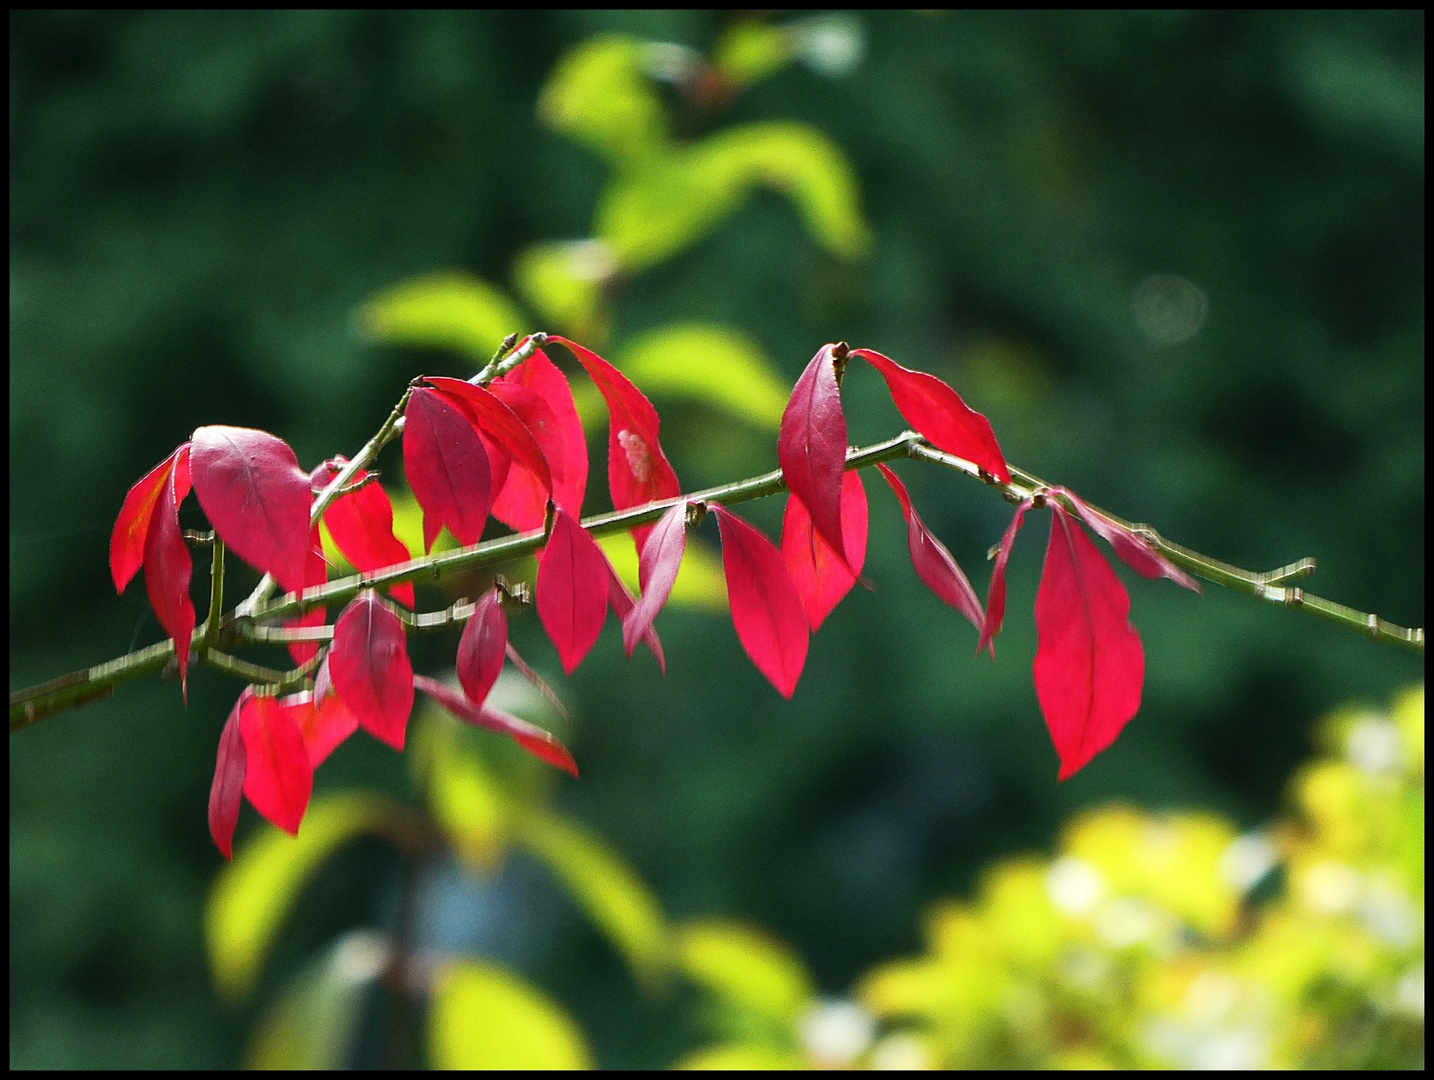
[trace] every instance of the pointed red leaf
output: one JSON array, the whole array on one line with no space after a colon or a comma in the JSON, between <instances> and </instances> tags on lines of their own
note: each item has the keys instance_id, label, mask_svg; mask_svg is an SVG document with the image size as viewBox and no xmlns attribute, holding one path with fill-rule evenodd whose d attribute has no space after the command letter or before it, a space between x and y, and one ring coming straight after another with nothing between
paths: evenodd
<instances>
[{"instance_id":1,"label":"pointed red leaf","mask_svg":"<svg viewBox=\"0 0 1434 1080\"><path fill-rule=\"evenodd\" d=\"M724 567L734 627L741 644L753 662L783 697L790 698L800 677L808 649L808 624L801 600L780 552L760 531L720 506L712 505L719 522Z\"/></svg>"},{"instance_id":2,"label":"pointed red leaf","mask_svg":"<svg viewBox=\"0 0 1434 1080\"><path fill-rule=\"evenodd\" d=\"M490 438L511 458L539 480L547 492L552 490L552 479L549 465L538 443L519 417L498 397L486 388L453 378L433 377L427 381L451 403L459 404L479 430Z\"/></svg>"},{"instance_id":3,"label":"pointed red leaf","mask_svg":"<svg viewBox=\"0 0 1434 1080\"><path fill-rule=\"evenodd\" d=\"M886 465L878 463L878 467L897 497L908 525L908 546L914 568L918 576L939 599L960 613L980 631L984 629L985 616L980 603L968 579L944 544L930 532L912 506L905 486Z\"/></svg>"},{"instance_id":4,"label":"pointed red leaf","mask_svg":"<svg viewBox=\"0 0 1434 1080\"><path fill-rule=\"evenodd\" d=\"M628 612L621 614L625 652L630 659L638 641L644 639L653 626L654 619L667 601L677 576L685 549L687 504L684 500L671 507L656 524L643 544L639 559L639 578L642 590L641 597ZM660 659L660 665L665 670L665 661Z\"/></svg>"},{"instance_id":5,"label":"pointed red leaf","mask_svg":"<svg viewBox=\"0 0 1434 1080\"><path fill-rule=\"evenodd\" d=\"M381 741L399 751L403 750L406 728L413 702L412 667L407 652L403 624L373 590L365 590L348 605L336 621L332 648L328 656L329 670L334 690L343 704L357 716L360 726Z\"/></svg>"},{"instance_id":6,"label":"pointed red leaf","mask_svg":"<svg viewBox=\"0 0 1434 1080\"><path fill-rule=\"evenodd\" d=\"M468 546L479 541L489 512L491 471L489 457L480 437L464 414L435 391L417 387L407 404L403 448L405 475L424 513L423 527L425 550L430 551L441 528L446 526L461 545Z\"/></svg>"},{"instance_id":7,"label":"pointed red leaf","mask_svg":"<svg viewBox=\"0 0 1434 1080\"><path fill-rule=\"evenodd\" d=\"M273 697L255 695L241 700L239 711L240 726L245 747L246 769L243 787L244 794L259 813L273 824L292 834L297 833L312 792L313 773L301 734L290 713Z\"/></svg>"},{"instance_id":8,"label":"pointed red leaf","mask_svg":"<svg viewBox=\"0 0 1434 1080\"><path fill-rule=\"evenodd\" d=\"M625 652L630 661L634 646L639 639L647 644L658 664L661 673L665 678L665 655L655 629L650 622L633 641L633 648L626 648L626 624L637 606L637 602L609 561L608 566L608 604L624 627ZM649 542L656 533L655 529L649 536Z\"/></svg>"},{"instance_id":9,"label":"pointed red leaf","mask_svg":"<svg viewBox=\"0 0 1434 1080\"><path fill-rule=\"evenodd\" d=\"M1025 513L1033 505L1032 500L1026 499L1019 504L1011 521L1001 540L988 588L988 598L977 651L978 657L983 649L988 649L994 662L994 639L1000 632L1005 611L1006 591L1005 577L1007 564L1016 535L1021 527Z\"/></svg>"},{"instance_id":10,"label":"pointed red leaf","mask_svg":"<svg viewBox=\"0 0 1434 1080\"><path fill-rule=\"evenodd\" d=\"M301 591L304 586L309 534L310 482L307 474L300 470L293 452L284 441L266 432L227 426L205 426L193 433L190 461L196 495L215 532L239 558L272 576L287 591Z\"/></svg>"},{"instance_id":11,"label":"pointed red leaf","mask_svg":"<svg viewBox=\"0 0 1434 1080\"><path fill-rule=\"evenodd\" d=\"M457 673L465 694L474 703L481 706L487 698L503 666L508 638L507 620L496 589L490 589L478 600L474 613L466 624L459 643L456 661Z\"/></svg>"},{"instance_id":12,"label":"pointed red leaf","mask_svg":"<svg viewBox=\"0 0 1434 1080\"><path fill-rule=\"evenodd\" d=\"M127 494L112 531L110 547L110 564L117 593L122 593L142 565L145 544L153 511L160 502L164 486L185 443L133 485ZM188 486L177 492L177 501L182 501Z\"/></svg>"},{"instance_id":13,"label":"pointed red leaf","mask_svg":"<svg viewBox=\"0 0 1434 1080\"><path fill-rule=\"evenodd\" d=\"M1087 504L1072 492L1064 488L1056 488L1052 493L1064 495L1072 504L1086 526L1110 543L1117 556L1145 579L1153 580L1163 576L1198 595L1202 592L1198 582L1176 566L1138 534L1099 515Z\"/></svg>"},{"instance_id":14,"label":"pointed red leaf","mask_svg":"<svg viewBox=\"0 0 1434 1080\"><path fill-rule=\"evenodd\" d=\"M841 404L832 344L818 351L797 382L782 417L778 440L778 457L786 485L793 496L801 501L810 515L812 527L838 557L850 567L852 560L844 550L841 514L842 492L847 445L846 426Z\"/></svg>"},{"instance_id":15,"label":"pointed red leaf","mask_svg":"<svg viewBox=\"0 0 1434 1080\"><path fill-rule=\"evenodd\" d=\"M801 598L810 629L814 633L854 585L863 565L866 550L868 519L867 501L858 471L845 472L842 483L842 529L845 550L853 557L851 567L835 553L826 540L814 531L809 513L800 499L789 496L784 517L781 550L793 582Z\"/></svg>"},{"instance_id":16,"label":"pointed red leaf","mask_svg":"<svg viewBox=\"0 0 1434 1080\"><path fill-rule=\"evenodd\" d=\"M600 636L608 605L608 563L600 548L579 523L562 510L556 510L552 532L540 560L536 579L535 600L540 620L558 652L565 673L571 675Z\"/></svg>"},{"instance_id":17,"label":"pointed red leaf","mask_svg":"<svg viewBox=\"0 0 1434 1080\"><path fill-rule=\"evenodd\" d=\"M311 766L316 769L340 744L357 730L359 725L357 716L341 702L333 690L327 655L316 673L314 691L309 697L310 708L306 711L296 709L291 712L300 730ZM304 695L294 695L283 700L290 705L299 704Z\"/></svg>"},{"instance_id":18,"label":"pointed red leaf","mask_svg":"<svg viewBox=\"0 0 1434 1080\"><path fill-rule=\"evenodd\" d=\"M544 399L536 392L523 385L496 381L488 388L508 406L530 432L550 465L554 493L560 491L562 475L559 463L566 450L561 440L556 418ZM542 527L550 492L541 479L515 461L502 486L493 483L499 494L493 501L492 515L520 532L532 531ZM561 502L556 503L573 514L577 513ZM571 494L562 492L568 504L572 502Z\"/></svg>"},{"instance_id":19,"label":"pointed red leaf","mask_svg":"<svg viewBox=\"0 0 1434 1080\"><path fill-rule=\"evenodd\" d=\"M159 622L174 643L183 696L187 703L187 673L191 639L195 624L195 612L188 592L192 574L192 559L179 527L176 482L178 469L173 469L161 487L159 501L151 514L144 550L145 585L148 597Z\"/></svg>"},{"instance_id":20,"label":"pointed red leaf","mask_svg":"<svg viewBox=\"0 0 1434 1080\"><path fill-rule=\"evenodd\" d=\"M480 707L436 680L416 674L413 681L414 687L428 695L449 712L464 722L509 736L530 754L577 777L578 769L571 755L557 738L542 728L502 711L489 707Z\"/></svg>"},{"instance_id":21,"label":"pointed red leaf","mask_svg":"<svg viewBox=\"0 0 1434 1080\"><path fill-rule=\"evenodd\" d=\"M1061 505L1052 502L1052 528L1035 609L1038 644L1033 669L1037 697L1061 762L1059 780L1071 776L1112 743L1140 706L1145 661L1139 635L1129 620L1129 598L1124 586L1076 521Z\"/></svg>"},{"instance_id":22,"label":"pointed red leaf","mask_svg":"<svg viewBox=\"0 0 1434 1080\"><path fill-rule=\"evenodd\" d=\"M880 353L866 349L853 349L850 354L863 357L883 375L897 407L908 423L937 448L973 463L1004 483L1010 483L1010 473L988 420L967 406L954 389L932 374L905 368Z\"/></svg>"},{"instance_id":23,"label":"pointed red leaf","mask_svg":"<svg viewBox=\"0 0 1434 1080\"><path fill-rule=\"evenodd\" d=\"M680 493L680 484L660 445L658 414L648 399L610 363L586 348L562 337L550 336L549 340L564 345L584 367L604 397L609 413L609 481L614 509L618 510L675 497ZM641 525L631 530L637 549L641 550L653 526Z\"/></svg>"},{"instance_id":24,"label":"pointed red leaf","mask_svg":"<svg viewBox=\"0 0 1434 1080\"><path fill-rule=\"evenodd\" d=\"M308 588L325 585L327 581L328 565L323 554L318 527L311 532L309 553L306 560L304 587ZM306 612L298 618L281 622L283 628L292 628L323 626L326 620L326 608L321 606ZM315 642L290 642L287 646L296 665L303 665L316 656L321 643Z\"/></svg>"},{"instance_id":25,"label":"pointed red leaf","mask_svg":"<svg viewBox=\"0 0 1434 1080\"><path fill-rule=\"evenodd\" d=\"M393 534L393 510L389 495L380 484L371 483L340 496L327 508L323 520L334 543L353 567L362 573L370 573L411 560L410 550ZM315 488L322 490L346 463L346 459L339 457L318 467L310 477ZM411 610L415 608L414 586L410 581L387 588L391 596ZM353 484L361 481L369 474L360 469L352 479Z\"/></svg>"},{"instance_id":26,"label":"pointed red leaf","mask_svg":"<svg viewBox=\"0 0 1434 1080\"><path fill-rule=\"evenodd\" d=\"M532 356L502 378L489 385L514 410L528 427L546 457L552 474L554 503L573 517L580 519L588 471L586 440L567 378L541 350L535 350ZM507 393L514 388L530 390L538 395L549 411L551 419L527 407L521 394ZM536 523L519 525L505 517L501 518L522 532L541 527L546 502L538 502ZM534 522L530 508L525 522Z\"/></svg>"},{"instance_id":27,"label":"pointed red leaf","mask_svg":"<svg viewBox=\"0 0 1434 1080\"><path fill-rule=\"evenodd\" d=\"M215 771L208 804L209 827L213 841L227 860L232 860L232 839L241 806L246 770L246 753L239 719L242 706L253 693L252 687L246 687L241 693L222 730L218 746Z\"/></svg>"}]
</instances>

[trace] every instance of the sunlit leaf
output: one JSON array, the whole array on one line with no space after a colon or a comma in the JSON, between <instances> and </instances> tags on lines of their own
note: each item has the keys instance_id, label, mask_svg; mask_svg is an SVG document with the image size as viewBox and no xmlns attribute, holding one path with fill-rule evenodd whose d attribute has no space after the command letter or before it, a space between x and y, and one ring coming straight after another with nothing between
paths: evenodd
<instances>
[{"instance_id":1,"label":"sunlit leaf","mask_svg":"<svg viewBox=\"0 0 1434 1080\"><path fill-rule=\"evenodd\" d=\"M189 591L192 574L192 558L179 528L178 504L182 496L178 491L179 468L175 467L162 485L159 500L151 514L144 547L145 584L148 598L158 620L174 644L183 695L187 703L187 680L190 646L196 619ZM181 463L187 454L184 446L176 454Z\"/></svg>"},{"instance_id":2,"label":"sunlit leaf","mask_svg":"<svg viewBox=\"0 0 1434 1080\"><path fill-rule=\"evenodd\" d=\"M603 286L618 269L618 262L609 245L599 239L572 242L547 242L531 244L520 251L513 262L514 285L547 325L591 341L604 341L608 334L608 319L604 307Z\"/></svg>"},{"instance_id":3,"label":"sunlit leaf","mask_svg":"<svg viewBox=\"0 0 1434 1080\"><path fill-rule=\"evenodd\" d=\"M1121 560L1148 580L1165 577L1195 593L1202 593L1199 583L1177 567L1141 536L1096 513L1090 506L1067 488L1053 489L1052 494L1064 495L1070 502L1085 525L1108 542Z\"/></svg>"},{"instance_id":4,"label":"sunlit leaf","mask_svg":"<svg viewBox=\"0 0 1434 1080\"><path fill-rule=\"evenodd\" d=\"M535 588L535 602L541 622L558 652L565 674L572 674L600 635L608 605L607 564L600 548L576 520L559 509L555 514L552 532L540 560Z\"/></svg>"},{"instance_id":5,"label":"sunlit leaf","mask_svg":"<svg viewBox=\"0 0 1434 1080\"><path fill-rule=\"evenodd\" d=\"M679 572L685 548L687 503L683 501L675 505L663 515L646 540L639 561L639 575L642 588L641 598L628 613L622 615L624 646L629 659L638 641L650 631L654 620L671 593Z\"/></svg>"},{"instance_id":6,"label":"sunlit leaf","mask_svg":"<svg viewBox=\"0 0 1434 1080\"><path fill-rule=\"evenodd\" d=\"M607 565L608 583L608 605L624 627L637 606L636 600L610 563ZM642 640L647 644L658 664L661 672L665 677L665 655L655 628L650 622L633 638L634 646L637 640ZM626 648L626 630L624 630L625 650L630 660L632 649Z\"/></svg>"},{"instance_id":7,"label":"sunlit leaf","mask_svg":"<svg viewBox=\"0 0 1434 1080\"><path fill-rule=\"evenodd\" d=\"M671 934L655 896L634 872L596 836L570 821L536 810L530 810L518 824L520 840L552 870L573 898L624 957L640 983L652 989L659 985L673 962Z\"/></svg>"},{"instance_id":8,"label":"sunlit leaf","mask_svg":"<svg viewBox=\"0 0 1434 1080\"><path fill-rule=\"evenodd\" d=\"M153 512L162 500L164 486L182 450L183 445L133 485L127 494L112 531L110 546L110 564L117 593L122 593L142 565L145 545Z\"/></svg>"},{"instance_id":9,"label":"sunlit leaf","mask_svg":"<svg viewBox=\"0 0 1434 1080\"><path fill-rule=\"evenodd\" d=\"M457 675L465 694L472 703L482 706L502 670L508 639L507 620L497 590L489 589L478 599L474 613L468 620L461 635L456 658Z\"/></svg>"},{"instance_id":10,"label":"sunlit leaf","mask_svg":"<svg viewBox=\"0 0 1434 1080\"><path fill-rule=\"evenodd\" d=\"M292 713L273 697L252 695L240 698L239 724L245 746L244 795L260 814L276 826L292 834L297 834L312 792L313 771L303 739Z\"/></svg>"},{"instance_id":11,"label":"sunlit leaf","mask_svg":"<svg viewBox=\"0 0 1434 1080\"><path fill-rule=\"evenodd\" d=\"M783 697L791 698L801 674L809 644L808 624L801 601L779 550L757 529L720 506L714 506L722 539L722 554L732 618L739 641L755 665Z\"/></svg>"},{"instance_id":12,"label":"sunlit leaf","mask_svg":"<svg viewBox=\"0 0 1434 1080\"><path fill-rule=\"evenodd\" d=\"M406 637L402 623L373 590L365 590L348 604L335 623L333 644L326 661L336 694L365 730L396 750L403 750L406 727L413 704L413 669L407 653Z\"/></svg>"},{"instance_id":13,"label":"sunlit leaf","mask_svg":"<svg viewBox=\"0 0 1434 1080\"><path fill-rule=\"evenodd\" d=\"M588 472L588 460L586 440L568 379L541 350L536 350L529 358L489 387L515 411L529 428L549 463L553 482L553 497L557 506L576 518L580 518ZM521 531L541 527L544 507L533 497L529 498L522 523L497 513L501 505L508 514L508 498L519 499L519 494L510 495L507 489L515 486L512 476L495 505L494 514ZM548 411L546 415L529 407L522 394L508 394L508 390L529 391L538 396Z\"/></svg>"},{"instance_id":14,"label":"sunlit leaf","mask_svg":"<svg viewBox=\"0 0 1434 1080\"><path fill-rule=\"evenodd\" d=\"M477 428L501 448L503 452L537 478L549 493L552 489L552 478L548 463L540 447L519 417L499 398L486 388L461 380L435 377L428 380L432 387L449 401L463 409ZM494 491L501 487L494 475Z\"/></svg>"},{"instance_id":15,"label":"sunlit leaf","mask_svg":"<svg viewBox=\"0 0 1434 1080\"><path fill-rule=\"evenodd\" d=\"M436 1068L448 1070L567 1070L591 1068L592 1060L579 1027L558 1004L517 976L499 967L464 959L444 964L435 975L427 1031L428 1056Z\"/></svg>"},{"instance_id":16,"label":"sunlit leaf","mask_svg":"<svg viewBox=\"0 0 1434 1080\"><path fill-rule=\"evenodd\" d=\"M579 140L618 166L631 167L645 162L665 147L667 140L664 110L659 93L642 71L643 42L627 36L606 34L591 38L567 53L552 71L539 99L539 114L548 125Z\"/></svg>"},{"instance_id":17,"label":"sunlit leaf","mask_svg":"<svg viewBox=\"0 0 1434 1080\"><path fill-rule=\"evenodd\" d=\"M866 550L868 517L867 501L858 470L845 471L842 483L841 519L845 550L851 554L854 566L850 568L812 528L810 516L800 499L789 496L784 514L781 550L793 582L799 594L813 634L856 582L852 569L859 574L864 564Z\"/></svg>"},{"instance_id":18,"label":"sunlit leaf","mask_svg":"<svg viewBox=\"0 0 1434 1080\"><path fill-rule=\"evenodd\" d=\"M423 511L424 550L431 550L440 528L445 526L462 545L477 543L487 519L491 495L491 470L488 455L480 438L463 413L435 392L421 387L413 390L406 408L407 419L402 442L405 475Z\"/></svg>"},{"instance_id":19,"label":"sunlit leaf","mask_svg":"<svg viewBox=\"0 0 1434 1080\"><path fill-rule=\"evenodd\" d=\"M828 345L818 351L800 377L783 414L778 439L778 458L788 490L806 506L814 531L824 539L834 553L850 566L844 547L841 507L847 444L846 427L835 370L834 346Z\"/></svg>"},{"instance_id":20,"label":"sunlit leaf","mask_svg":"<svg viewBox=\"0 0 1434 1080\"><path fill-rule=\"evenodd\" d=\"M462 353L479 362L487 362L508 333L522 332L529 322L505 295L478 277L458 272L442 272L409 280L384 291L365 304L358 319L361 330L369 338L389 344L410 345L449 349Z\"/></svg>"},{"instance_id":21,"label":"sunlit leaf","mask_svg":"<svg viewBox=\"0 0 1434 1080\"><path fill-rule=\"evenodd\" d=\"M626 344L618 362L625 374L653 396L681 397L698 400L767 430L777 430L791 390L777 375L757 344L740 332L725 327L699 323L686 323L666 326L647 333Z\"/></svg>"},{"instance_id":22,"label":"sunlit leaf","mask_svg":"<svg viewBox=\"0 0 1434 1080\"><path fill-rule=\"evenodd\" d=\"M790 949L756 927L730 920L694 921L679 927L677 942L679 963L684 975L706 991L730 1006L775 1020L781 1024L792 1024L813 998L815 987L802 962Z\"/></svg>"},{"instance_id":23,"label":"sunlit leaf","mask_svg":"<svg viewBox=\"0 0 1434 1080\"><path fill-rule=\"evenodd\" d=\"M377 483L371 482L337 497L327 508L323 520L335 545L356 571L370 573L409 560L413 554L395 535L393 506L386 490ZM339 457L318 467L311 476L312 485L321 488L329 483L346 463L346 459ZM415 606L414 587L410 581L389 587L390 594L412 611ZM355 485L368 475L367 470L359 470L352 479Z\"/></svg>"},{"instance_id":24,"label":"sunlit leaf","mask_svg":"<svg viewBox=\"0 0 1434 1080\"><path fill-rule=\"evenodd\" d=\"M920 578L937 597L968 619L979 631L985 626L985 615L969 581L945 545L929 531L911 504L906 488L895 474L884 464L878 463L878 468L898 498L908 525L908 546L913 566Z\"/></svg>"},{"instance_id":25,"label":"sunlit leaf","mask_svg":"<svg viewBox=\"0 0 1434 1080\"><path fill-rule=\"evenodd\" d=\"M323 553L320 531L316 526L311 532L308 551L305 562L304 585L306 589L326 584L328 577L328 565ZM323 626L326 620L326 608L321 605L307 611L296 619L285 620L280 624L284 629ZM318 642L290 642L287 647L296 665L306 664L316 655L320 646Z\"/></svg>"},{"instance_id":26,"label":"sunlit leaf","mask_svg":"<svg viewBox=\"0 0 1434 1080\"><path fill-rule=\"evenodd\" d=\"M694 537L689 537L672 591L667 601L671 605L725 613L728 609L725 578L719 558L710 548ZM622 535L610 535L597 538L597 542L617 573L631 590L640 590L640 562L633 545Z\"/></svg>"},{"instance_id":27,"label":"sunlit leaf","mask_svg":"<svg viewBox=\"0 0 1434 1080\"><path fill-rule=\"evenodd\" d=\"M687 1071L758 1071L799 1070L809 1068L805 1058L799 1053L760 1043L733 1043L707 1047L684 1056L672 1065L673 1069Z\"/></svg>"},{"instance_id":28,"label":"sunlit leaf","mask_svg":"<svg viewBox=\"0 0 1434 1080\"><path fill-rule=\"evenodd\" d=\"M413 678L413 687L425 693L455 717L469 724L506 735L511 738L530 754L577 777L579 769L571 755L558 739L546 730L492 706L480 706L436 680L416 674Z\"/></svg>"}]
</instances>

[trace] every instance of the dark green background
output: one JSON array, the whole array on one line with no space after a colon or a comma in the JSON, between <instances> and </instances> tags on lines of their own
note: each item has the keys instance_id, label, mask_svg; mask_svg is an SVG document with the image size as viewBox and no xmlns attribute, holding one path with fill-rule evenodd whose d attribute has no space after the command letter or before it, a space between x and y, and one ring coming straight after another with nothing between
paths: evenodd
<instances>
[{"instance_id":1,"label":"dark green background","mask_svg":"<svg viewBox=\"0 0 1434 1080\"><path fill-rule=\"evenodd\" d=\"M617 337L682 318L731 323L754 336L790 380L823 342L845 338L947 378L990 418L1010 460L1193 547L1257 570L1316 555L1314 591L1407 625L1424 625L1423 14L862 15L869 51L860 69L836 81L794 65L745 93L721 116L682 115L679 130L696 134L745 119L802 118L828 133L853 160L877 244L861 264L845 265L815 248L784 198L764 192L692 250L630 282L614 308ZM709 48L725 17L708 14L11 14L11 688L105 659L160 636L138 584L116 599L106 569L108 531L127 487L203 423L251 424L286 437L305 466L362 445L412 374L464 368L456 358L367 347L352 333L352 311L377 290L433 268L465 268L507 288L510 261L529 242L585 236L604 168L591 154L536 126L535 96L557 58L600 28ZM1202 598L1125 574L1148 657L1144 706L1115 747L1062 785L1030 684L1033 601L1047 521L1034 514L1012 557L1009 615L995 665L972 660L975 633L914 581L894 500L872 482L871 593L853 593L815 639L795 701L784 703L749 665L725 619L671 610L660 622L670 667L664 682L644 655L626 665L611 626L582 671L558 686L572 708L582 781L561 784L559 800L629 857L674 914L756 918L798 948L827 992L840 992L870 963L915 947L921 905L967 886L994 856L1047 846L1073 809L1110 800L1212 808L1250 826L1274 812L1318 713L1354 697L1377 701L1422 676L1422 658L1211 586ZM186 712L175 686L151 680L11 738L11 1064L17 1066L232 1066L253 1015L215 1002L201 956L200 903L220 861L206 833L205 806L219 726L240 687L208 670L195 675ZM575 1011L605 1065L662 1065L691 1042L681 1001L644 1005L614 955L537 871L519 861L482 900L495 923L470 939L513 963ZM393 893L390 857L362 844L324 873L283 938L259 999L338 930L386 919ZM987 491L945 472L901 466L919 509L985 591L985 549L999 538L1009 509ZM664 406L668 453L689 488L772 467L776 447L713 413ZM1198 284L1210 301L1202 332L1177 347L1153 344L1132 320L1131 292L1146 275L1171 272ZM405 761L356 738L318 773L319 791L365 783L406 792ZM872 441L901 429L875 374L854 369L845 391L853 440ZM515 631L529 656L557 669L530 618ZM430 671L451 661L451 641L419 651ZM774 500L749 515L775 534L781 509ZM589 506L604 499L597 456Z\"/></svg>"}]
</instances>

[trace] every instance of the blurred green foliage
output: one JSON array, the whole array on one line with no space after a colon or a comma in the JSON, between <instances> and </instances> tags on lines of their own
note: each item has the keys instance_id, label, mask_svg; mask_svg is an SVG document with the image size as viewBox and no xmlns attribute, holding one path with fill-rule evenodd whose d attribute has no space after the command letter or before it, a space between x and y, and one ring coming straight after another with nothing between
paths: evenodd
<instances>
[{"instance_id":1,"label":"blurred green foliage","mask_svg":"<svg viewBox=\"0 0 1434 1080\"><path fill-rule=\"evenodd\" d=\"M664 446L688 489L772 468L771 401L823 342L845 338L943 376L990 418L1010 459L1201 550L1259 570L1316 554L1320 592L1408 625L1423 625L1423 13L1093 13L750 17L708 13L12 12L11 381L11 684L17 688L160 637L138 587L115 599L106 574L107 533L126 487L202 423L249 424L284 435L306 466L362 444L415 373L469 374L497 337L535 316L640 372L665 418ZM1038 541L1017 543L1001 662L991 667L908 571L896 507L875 501L868 572L878 592L851 596L817 636L795 701L777 701L718 617L693 606L663 615L668 679L606 638L562 689L584 778L553 793L554 808L623 855L673 916L758 920L805 958L816 993L841 991L883 958L916 951L917 913L1009 851L1049 846L1061 823L1088 806L1201 807L1242 831L1268 819L1308 744L1307 719L1352 696L1382 701L1419 661L1290 613L1210 590L1199 600L1135 582L1132 613L1148 649L1144 707L1116 747L1059 787L1029 680ZM238 687L210 672L195 677L186 713L171 685L145 684L16 736L11 753L11 1065L231 1066L265 1008L319 984L274 1044L311 1048L344 1015L359 1034L354 1061L379 1059L373 1001L350 991L377 951L347 929L393 923L402 879L391 846L359 838L315 871L268 947L257 992L236 1012L213 996L201 932L204 895L218 864L203 825L215 740ZM648 1001L599 927L520 849L492 876L437 870L420 945L492 962L452 976L459 993L532 1001L492 971L508 971L570 1010L602 1065L664 1065L685 1052L680 1000ZM909 474L921 513L970 570L1000 533L1005 508L950 476ZM724 399L648 347L682 330L723 338L733 370L761 372L762 393ZM324 767L318 795L355 789L409 798L404 760L353 739ZM885 397L855 372L844 394L855 442L899 430ZM421 670L451 665L452 640L415 646ZM522 651L549 672L535 627L514 624ZM772 533L777 503L751 512Z\"/></svg>"}]
</instances>

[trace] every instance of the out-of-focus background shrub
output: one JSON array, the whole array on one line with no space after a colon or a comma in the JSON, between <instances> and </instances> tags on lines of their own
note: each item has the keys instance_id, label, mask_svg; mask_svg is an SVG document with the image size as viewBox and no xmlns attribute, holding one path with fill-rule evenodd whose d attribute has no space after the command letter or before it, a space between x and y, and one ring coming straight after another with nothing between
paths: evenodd
<instances>
[{"instance_id":1,"label":"out-of-focus background shrub","mask_svg":"<svg viewBox=\"0 0 1434 1080\"><path fill-rule=\"evenodd\" d=\"M773 405L821 343L844 338L943 376L991 419L1009 459L1199 549L1258 570L1316 554L1315 590L1407 625L1423 625L1423 13L734 16L708 14L359 13L12 13L11 376L11 687L114 656L161 636L138 588L116 599L107 579L107 534L126 487L203 422L261 426L289 439L305 466L362 445L414 373L465 374L506 330L564 329L622 364L662 410L668 454L689 490L774 466ZM1385 701L1420 671L1418 658L1242 597L1132 582L1133 616L1148 650L1144 707L1115 747L1061 786L1029 682L1039 538L1018 541L999 663L974 662L974 635L914 581L894 504L872 489L871 592L852 595L818 634L794 702L781 702L748 663L704 582L660 620L670 671L624 660L611 629L578 675L558 682L583 780L554 783L539 802L619 854L673 920L746 920L796 950L814 999L860 987L865 1008L907 1015L879 994L892 956L941 962L944 930L993 916L1000 885L1083 864L1114 880L1081 839L1126 827L1245 833L1270 821L1317 735L1309 720L1348 700ZM173 686L149 682L14 737L11 756L11 1065L220 1066L239 1062L248 1036L336 940L351 971L373 965L363 928L391 926L405 889L392 846L362 838L322 865L295 899L242 1006L219 1003L202 941L204 900L219 865L203 823L217 731L239 687L209 672L196 677L186 712ZM687 996L644 987L612 933L539 843L517 848L487 877L462 857L433 869L417 945L488 959L445 977L454 1000L520 1002L531 989L563 1004L599 1065L666 1065L701 1044ZM1175 1062L1227 996L1225 961L1151 978L1102 934L1098 907L1080 933L1147 1008ZM971 483L907 466L913 499L977 581L1007 508ZM924 1004L934 1026L906 1046L948 1062L1060 1060L1039 1008L984 1029L998 1050L951 1032L951 1016L971 1005ZM319 772L319 795L358 789L413 801L408 760L354 739ZM845 389L854 441L900 430L875 376L856 370ZM1128 1062L1130 1033L1101 1031L1078 1060ZM514 620L520 647L548 675L557 668L532 619ZM1332 1064L1373 1063L1357 1014ZM1099 978L1058 1011L1073 1025L1099 1007ZM419 668L451 663L452 640L418 648ZM976 908L924 910L982 883ZM1055 864L997 862L1019 852L1060 848ZM1131 926L1160 898L1129 890ZM1172 911L1201 934L1227 925ZM1283 1044L1266 1060L1315 1063ZM775 533L776 500L751 515ZM723 366L672 363L684 348ZM378 1060L377 1035L346 1060Z\"/></svg>"}]
</instances>

